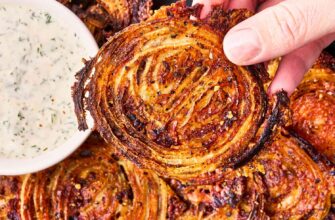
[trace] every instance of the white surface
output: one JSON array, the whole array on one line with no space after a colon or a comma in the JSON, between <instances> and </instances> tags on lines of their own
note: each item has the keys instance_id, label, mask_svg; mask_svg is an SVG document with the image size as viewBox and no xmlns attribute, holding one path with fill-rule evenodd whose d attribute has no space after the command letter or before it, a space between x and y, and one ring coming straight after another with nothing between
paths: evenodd
<instances>
[{"instance_id":1,"label":"white surface","mask_svg":"<svg viewBox=\"0 0 335 220\"><path fill-rule=\"evenodd\" d=\"M56 164L68 156L80 146L84 142L91 132L91 128L84 132L78 132L64 144L55 148L54 150L47 151L42 153L38 156L31 159L14 159L0 158L0 175L18 175L35 172L42 170ZM98 47L92 35L80 19L64 6L54 0L0 0L0 4L4 3L7 4L15 4L43 10L51 14L61 20L81 37L82 41L90 56L94 56L98 50ZM89 127L93 128L93 121L89 116L88 121Z\"/></svg>"}]
</instances>

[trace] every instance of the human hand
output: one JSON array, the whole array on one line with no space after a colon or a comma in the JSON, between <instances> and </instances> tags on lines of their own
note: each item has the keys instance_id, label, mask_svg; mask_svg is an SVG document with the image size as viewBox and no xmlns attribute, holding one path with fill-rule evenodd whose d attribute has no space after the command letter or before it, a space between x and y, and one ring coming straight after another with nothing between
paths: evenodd
<instances>
[{"instance_id":1,"label":"human hand","mask_svg":"<svg viewBox=\"0 0 335 220\"><path fill-rule=\"evenodd\" d=\"M304 75L313 64L324 48L325 48L335 40L335 0L194 0L193 4L200 3L205 5L201 14L201 18L205 17L210 11L213 5L223 4L227 8L245 8L257 12L254 16L242 22L230 30L225 37L223 44L225 53L228 59L238 65L249 65L267 61L277 57L283 56L277 73L269 89L269 93L273 93L284 88L290 95L301 81Z\"/></svg>"}]
</instances>

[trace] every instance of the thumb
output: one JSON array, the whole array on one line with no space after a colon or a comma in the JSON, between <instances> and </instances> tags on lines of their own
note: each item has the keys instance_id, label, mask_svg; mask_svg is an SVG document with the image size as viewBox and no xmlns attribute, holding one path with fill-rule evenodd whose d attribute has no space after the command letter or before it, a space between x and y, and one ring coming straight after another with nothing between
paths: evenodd
<instances>
[{"instance_id":1,"label":"thumb","mask_svg":"<svg viewBox=\"0 0 335 220\"><path fill-rule=\"evenodd\" d=\"M261 62L287 54L305 45L322 37L335 32L335 13L333 13L335 6L335 0L287 0L268 8L262 11L234 27L227 34L224 40L224 48L226 56L234 63L241 65L248 65Z\"/></svg>"}]
</instances>

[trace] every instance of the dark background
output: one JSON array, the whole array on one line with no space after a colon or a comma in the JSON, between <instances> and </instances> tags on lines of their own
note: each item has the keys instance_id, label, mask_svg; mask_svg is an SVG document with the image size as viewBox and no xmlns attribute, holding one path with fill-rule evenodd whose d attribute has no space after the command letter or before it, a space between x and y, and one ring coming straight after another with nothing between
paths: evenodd
<instances>
[{"instance_id":1,"label":"dark background","mask_svg":"<svg viewBox=\"0 0 335 220\"><path fill-rule=\"evenodd\" d=\"M158 9L159 7L163 5L167 5L172 3L176 1L177 0L153 0L154 4L154 9ZM335 42L333 42L332 45L329 46L326 50L332 54L334 57L335 55ZM192 4L192 0L187 0L187 4L190 6Z\"/></svg>"}]
</instances>

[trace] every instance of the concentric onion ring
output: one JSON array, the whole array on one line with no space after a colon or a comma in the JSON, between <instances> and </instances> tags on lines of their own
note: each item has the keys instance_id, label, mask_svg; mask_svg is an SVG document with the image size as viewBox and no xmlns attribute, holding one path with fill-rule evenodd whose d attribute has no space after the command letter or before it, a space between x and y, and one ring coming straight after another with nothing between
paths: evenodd
<instances>
[{"instance_id":1,"label":"concentric onion ring","mask_svg":"<svg viewBox=\"0 0 335 220\"><path fill-rule=\"evenodd\" d=\"M222 49L223 34L231 27L251 15L243 9L226 12L218 6L209 17L203 21L194 21L189 19L190 15L199 11L199 7L187 8L181 3L157 12L149 21L130 26L110 39L95 57L78 75L78 81L74 87L74 99L81 130L87 127L84 120L83 98L86 90L88 108L95 121L96 128L108 143L116 143L119 152L139 166L157 171L160 175L180 179L195 177L201 174L214 171L218 167L236 165L256 151L268 138L273 128L278 122L279 115L278 111L281 101L286 101L281 94L277 102L269 103L262 82L266 80L264 68L251 67L247 68L235 66L226 59Z\"/></svg>"},{"instance_id":2,"label":"concentric onion ring","mask_svg":"<svg viewBox=\"0 0 335 220\"><path fill-rule=\"evenodd\" d=\"M78 17L82 19L85 24L92 33L96 40L99 45L103 45L107 40L112 35L133 23L137 23L148 18L151 14L152 0L82 0L56 0L58 1L66 6L74 12Z\"/></svg>"},{"instance_id":3,"label":"concentric onion ring","mask_svg":"<svg viewBox=\"0 0 335 220\"><path fill-rule=\"evenodd\" d=\"M114 219L118 218L125 219L165 219L167 212L167 207L171 192L169 188L162 179L151 173L138 169L129 162L120 160L113 155L112 148L105 145L102 140L92 139L82 147L70 158L52 168L39 173L20 177L1 177L0 182L0 216L5 218L14 219Z\"/></svg>"},{"instance_id":4,"label":"concentric onion ring","mask_svg":"<svg viewBox=\"0 0 335 220\"><path fill-rule=\"evenodd\" d=\"M302 143L300 139L295 138L284 131L278 133L274 139L272 144L270 144L263 150L257 156L251 164L250 168L256 169L264 174L264 182L268 190L265 209L266 213L273 219L323 219L329 212L331 200L332 183L334 178L330 179L330 173L334 169L325 165L321 160L316 163L311 158L303 149L307 150L306 144Z\"/></svg>"},{"instance_id":5,"label":"concentric onion ring","mask_svg":"<svg viewBox=\"0 0 335 220\"><path fill-rule=\"evenodd\" d=\"M189 219L191 215L195 219L307 219L323 219L329 214L331 203L331 196L335 177L331 175L335 169L314 156L315 161L306 153L311 147L300 138L296 138L283 130L274 136L272 143L267 144L265 148L250 162L238 169L227 169L219 181L212 184L194 185L189 186L173 180L170 181L172 188L187 201L191 203L190 208L182 215L178 217L181 219Z\"/></svg>"},{"instance_id":6,"label":"concentric onion ring","mask_svg":"<svg viewBox=\"0 0 335 220\"><path fill-rule=\"evenodd\" d=\"M314 156L315 163L302 149L307 149L306 143L285 133L276 135L273 143L268 145L251 161L239 169L226 169L220 180L212 184L192 185L186 185L178 181L169 180L170 187L165 181L149 171L139 169L128 161L118 158L113 154L114 150L111 146L107 146L98 139L91 139L80 148L73 156L56 166L45 171L30 175L18 177L0 177L0 218L7 219L93 219L97 218L108 219L116 218L127 219L267 219L286 219L290 217L297 219L303 218L320 219L326 216L329 211L331 199L331 192L334 188L334 167L329 166Z\"/></svg>"},{"instance_id":7,"label":"concentric onion ring","mask_svg":"<svg viewBox=\"0 0 335 220\"><path fill-rule=\"evenodd\" d=\"M315 146L317 150L325 155L335 164L335 111L334 113L335 105L335 58L330 55L323 53L310 71L305 76L301 85L299 86L297 91L291 96L291 106L293 113L293 129L301 136Z\"/></svg>"}]
</instances>

